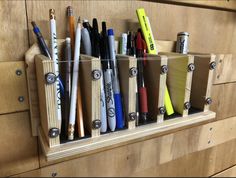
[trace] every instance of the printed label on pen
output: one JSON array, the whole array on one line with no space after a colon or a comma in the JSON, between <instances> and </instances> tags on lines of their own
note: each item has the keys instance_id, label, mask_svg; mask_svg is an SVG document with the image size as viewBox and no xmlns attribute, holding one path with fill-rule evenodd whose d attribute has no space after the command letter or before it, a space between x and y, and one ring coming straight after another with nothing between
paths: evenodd
<instances>
[{"instance_id":1,"label":"printed label on pen","mask_svg":"<svg viewBox=\"0 0 236 178\"><path fill-rule=\"evenodd\" d=\"M115 110L114 95L112 86L111 73L111 69L108 69L105 73L105 89L106 95L107 111L108 117L113 118L115 118Z\"/></svg>"},{"instance_id":2,"label":"printed label on pen","mask_svg":"<svg viewBox=\"0 0 236 178\"><path fill-rule=\"evenodd\" d=\"M52 41L53 45L52 43L53 47L53 58L54 62L55 72L57 76L56 86L57 94L57 109L59 109L60 111L61 107L61 103L60 88L59 75L58 77L59 73L59 66L58 51L57 40L56 33L53 33L53 43Z\"/></svg>"}]
</instances>

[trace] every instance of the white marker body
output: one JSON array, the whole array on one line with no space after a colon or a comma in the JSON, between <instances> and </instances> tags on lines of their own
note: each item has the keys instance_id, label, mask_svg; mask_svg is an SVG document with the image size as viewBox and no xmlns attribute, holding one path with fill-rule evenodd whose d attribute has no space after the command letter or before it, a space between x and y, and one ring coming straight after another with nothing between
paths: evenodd
<instances>
[{"instance_id":1,"label":"white marker body","mask_svg":"<svg viewBox=\"0 0 236 178\"><path fill-rule=\"evenodd\" d=\"M56 23L55 19L51 19L50 21L51 37L51 45L52 55L52 59L54 63L54 68L56 77L57 76L59 76L59 65L58 53L57 38L56 27ZM61 103L60 86L59 77L58 77L56 81L56 96L55 96L57 107L57 116L59 124L59 128L61 131L61 122L62 118L61 109Z\"/></svg>"},{"instance_id":2,"label":"white marker body","mask_svg":"<svg viewBox=\"0 0 236 178\"><path fill-rule=\"evenodd\" d=\"M107 69L104 71L105 85L106 98L107 110L107 114L109 127L111 131L115 131L116 125L116 121L115 106L114 95L112 83L112 69Z\"/></svg>"},{"instance_id":3,"label":"white marker body","mask_svg":"<svg viewBox=\"0 0 236 178\"><path fill-rule=\"evenodd\" d=\"M104 78L102 73L101 78L101 96L100 100L101 104L101 112L100 110L101 114L101 132L103 133L107 131L107 115L106 110L107 112L106 105L106 99L105 95L104 82Z\"/></svg>"}]
</instances>

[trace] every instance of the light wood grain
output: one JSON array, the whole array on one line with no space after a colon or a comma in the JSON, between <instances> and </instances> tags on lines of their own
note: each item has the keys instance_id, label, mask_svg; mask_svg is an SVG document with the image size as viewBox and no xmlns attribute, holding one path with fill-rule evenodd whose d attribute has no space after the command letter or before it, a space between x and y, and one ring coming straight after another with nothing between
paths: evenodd
<instances>
[{"instance_id":1,"label":"light wood grain","mask_svg":"<svg viewBox=\"0 0 236 178\"><path fill-rule=\"evenodd\" d=\"M37 147L37 139L31 136L30 125L29 112L19 112L21 113L8 114L4 115L0 115L0 123L1 121L0 128L1 141L0 154L0 176L8 176L21 173L35 169L39 167Z\"/></svg>"},{"instance_id":2,"label":"light wood grain","mask_svg":"<svg viewBox=\"0 0 236 178\"><path fill-rule=\"evenodd\" d=\"M223 119L231 117L236 116L235 104L234 104L236 100L236 95L234 91L236 90L236 83L227 83L229 84L218 85L214 85L212 89L212 95L213 103L211 107L210 105L210 110L215 111L216 113L217 119Z\"/></svg>"},{"instance_id":3,"label":"light wood grain","mask_svg":"<svg viewBox=\"0 0 236 178\"><path fill-rule=\"evenodd\" d=\"M154 159L148 156L148 161L145 161L144 156L149 155L145 150L151 150L151 141L149 147L145 147L141 150L136 144L111 150L98 154L92 155L74 160L69 161L55 165L50 166L41 169L18 175L19 177L40 176L51 176L53 172L60 176L124 176L131 176L140 177L157 176L164 177L162 176L181 177L207 177L211 176L236 164L236 150L234 149L236 145L236 139L205 150L192 153L186 155L170 162L162 164L157 164L157 159L159 153L155 154ZM74 167L74 164L85 165L85 167L76 168L80 170L75 171L75 168L72 169L72 173L67 171L67 165ZM109 165L109 169L106 169L106 167L97 168L97 164L91 160L102 161L105 165ZM87 165L94 166L100 171L92 170ZM121 158L115 155L121 153ZM228 154L224 154L227 148ZM114 159L110 158L113 154ZM108 156L110 159L103 158ZM116 169L117 166L122 169ZM159 150L159 146L155 148ZM138 162L137 157L140 158Z\"/></svg>"},{"instance_id":4,"label":"light wood grain","mask_svg":"<svg viewBox=\"0 0 236 178\"><path fill-rule=\"evenodd\" d=\"M212 177L236 177L236 166L233 167L228 169Z\"/></svg>"},{"instance_id":5,"label":"light wood grain","mask_svg":"<svg viewBox=\"0 0 236 178\"><path fill-rule=\"evenodd\" d=\"M235 164L236 162L236 151L234 148L236 144L236 139L232 139L230 138L224 141L215 137L208 137L209 135L213 135L218 131L214 131L214 129L220 129L221 133L225 133L229 128L221 128L221 124L225 125L229 125L229 123L235 123L236 118L232 118L207 124L205 125L208 127L200 126L193 128L184 130L160 137L147 140L108 150L76 159L43 168L39 171L35 171L35 175L48 176L55 171L60 176L128 176L206 176L210 176ZM201 147L198 145L206 145L207 149L200 151ZM205 144L199 140L204 136ZM219 145L213 147L209 141ZM225 154L225 149L228 149L228 154ZM34 175L34 173L30 173L29 175ZM104 164L97 164L101 162Z\"/></svg>"},{"instance_id":6,"label":"light wood grain","mask_svg":"<svg viewBox=\"0 0 236 178\"><path fill-rule=\"evenodd\" d=\"M160 107L164 107L164 96L166 85L166 74L162 74L161 71L161 67L165 65L167 66L167 58L166 56L148 55L146 61L147 59L144 69L144 75L145 83L147 88L148 104L149 114L150 118L151 118L157 121L157 123L162 123L164 119L164 115L159 113L159 109Z\"/></svg>"},{"instance_id":7,"label":"light wood grain","mask_svg":"<svg viewBox=\"0 0 236 178\"><path fill-rule=\"evenodd\" d=\"M28 94L26 86L26 78L25 67L24 62L20 61L18 62L0 62L0 84L1 88L0 97L0 114L10 113L15 112L24 111L29 109ZM21 102L19 101L19 97L23 97L23 101ZM17 71L20 72L20 75L16 75Z\"/></svg>"},{"instance_id":8,"label":"light wood grain","mask_svg":"<svg viewBox=\"0 0 236 178\"><path fill-rule=\"evenodd\" d=\"M23 1L11 1L3 0L1 1L0 2L0 19L1 23L0 36L1 43L0 44L0 61L10 61L23 60L25 51L28 49L28 39L26 13L25 2Z\"/></svg>"},{"instance_id":9,"label":"light wood grain","mask_svg":"<svg viewBox=\"0 0 236 178\"><path fill-rule=\"evenodd\" d=\"M176 112L184 116L188 116L188 109L185 109L184 106L185 103L190 101L190 96L193 72L188 72L188 65L194 63L194 57L190 55L183 55L175 53L159 53L162 55L166 55L168 58L168 70L169 68L167 75L167 86L169 90L170 96L175 112Z\"/></svg>"},{"instance_id":10,"label":"light wood grain","mask_svg":"<svg viewBox=\"0 0 236 178\"><path fill-rule=\"evenodd\" d=\"M122 94L124 107L125 117L126 124L128 129L134 129L136 126L136 121L131 121L129 118L129 114L132 113L136 113L136 94L137 78L136 76L132 77L130 75L130 69L135 68L137 69L137 59L133 57L127 56L119 55L117 56L118 62L120 87L121 87L121 92Z\"/></svg>"},{"instance_id":11,"label":"light wood grain","mask_svg":"<svg viewBox=\"0 0 236 178\"><path fill-rule=\"evenodd\" d=\"M37 82L36 77L35 58L36 55L40 54L40 50L38 44L36 43L31 46L31 48L26 52L25 57L25 61L27 65L26 68L27 78L28 90L29 98L31 122L32 128L32 132L33 136L37 136L38 134L38 127L40 119L39 109L38 94ZM59 60L63 61L63 54L62 50L65 40L60 40L59 38L58 42ZM48 44L48 41L45 42Z\"/></svg>"},{"instance_id":12,"label":"light wood grain","mask_svg":"<svg viewBox=\"0 0 236 178\"><path fill-rule=\"evenodd\" d=\"M218 54L216 58L217 65L216 70L214 77L214 84L221 84L225 83L234 82L236 81L236 73L234 67L236 65L236 61L232 54L228 54L224 55L222 54Z\"/></svg>"},{"instance_id":13,"label":"light wood grain","mask_svg":"<svg viewBox=\"0 0 236 178\"><path fill-rule=\"evenodd\" d=\"M193 73L192 86L191 91L190 102L192 106L193 107L199 109L203 111L209 110L209 107L210 105L206 103L206 99L209 98L211 98L211 94L212 82L214 70L211 70L210 68L210 64L213 62L215 62L215 55L194 55L194 61L195 69Z\"/></svg>"},{"instance_id":14,"label":"light wood grain","mask_svg":"<svg viewBox=\"0 0 236 178\"><path fill-rule=\"evenodd\" d=\"M203 0L205 1L199 0L191 0L193 1L185 0L157 0L157 2L165 3L169 3L181 5L189 5L195 7L202 7L215 9L224 10L229 10L236 11L236 2L232 0Z\"/></svg>"},{"instance_id":15,"label":"light wood grain","mask_svg":"<svg viewBox=\"0 0 236 178\"><path fill-rule=\"evenodd\" d=\"M56 146L60 144L60 139L58 135L56 138L52 138L48 137L49 131L52 128L56 128L61 129L60 125L60 121L58 120L57 109L57 103L55 94L57 93L56 88L56 83L52 84L47 84L45 80L45 76L49 73L53 73L55 74L54 62L50 60L46 57L42 55L38 55L35 57L36 65L37 82L38 90L39 104L41 123L44 134L48 142L49 147L51 147Z\"/></svg>"},{"instance_id":16,"label":"light wood grain","mask_svg":"<svg viewBox=\"0 0 236 178\"><path fill-rule=\"evenodd\" d=\"M83 110L84 116L84 120L85 126L93 139L93 137L98 137L100 134L100 128L98 129L94 129L93 126L93 121L98 120L100 120L100 107L101 83L100 79L95 81L92 77L92 71L97 70L101 71L101 63L99 59L97 58L92 57L83 55L81 55L81 63L80 68L81 66L81 73L80 71L81 77L80 76L81 82L81 86L83 86L81 89L84 105L86 107L83 107L84 111Z\"/></svg>"},{"instance_id":17,"label":"light wood grain","mask_svg":"<svg viewBox=\"0 0 236 178\"><path fill-rule=\"evenodd\" d=\"M107 2L106 0L102 1L88 1L84 0L80 1L49 1L44 0L40 1L27 1L28 16L29 24L33 19L37 22L42 30L42 32L46 39L49 39L49 31L48 12L49 8L55 8L56 10L58 33L58 38L66 38L66 8L69 4L73 6L75 15L76 17L81 16L82 19L86 18L91 22L93 17L97 17L100 25L102 20L107 21L107 26L115 29L116 36L120 36L122 32L127 32L128 30L132 30L136 31L139 26L135 10L141 7L145 8L147 15L150 19L151 26L156 40L165 40L176 41L178 32L183 31L188 31L190 34L190 51L194 52L222 54L233 53L235 54L234 50L236 47L236 37L234 32L236 27L235 23L236 14L232 12L229 12L198 8L172 5L152 2L136 1L127 1L123 0ZM34 38L30 25L30 44L35 43L35 36ZM221 32L227 32L223 36Z\"/></svg>"}]
</instances>

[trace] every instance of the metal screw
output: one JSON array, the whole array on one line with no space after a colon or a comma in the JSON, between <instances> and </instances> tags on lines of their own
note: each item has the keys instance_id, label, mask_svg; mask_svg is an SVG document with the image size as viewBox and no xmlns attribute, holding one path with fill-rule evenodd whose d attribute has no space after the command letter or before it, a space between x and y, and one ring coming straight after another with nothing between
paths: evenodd
<instances>
[{"instance_id":1,"label":"metal screw","mask_svg":"<svg viewBox=\"0 0 236 178\"><path fill-rule=\"evenodd\" d=\"M166 109L164 107L160 107L159 110L159 114L163 115L164 113L165 115Z\"/></svg>"},{"instance_id":2,"label":"metal screw","mask_svg":"<svg viewBox=\"0 0 236 178\"><path fill-rule=\"evenodd\" d=\"M101 71L99 70L93 70L92 72L92 76L93 80L99 80L101 77Z\"/></svg>"},{"instance_id":3,"label":"metal screw","mask_svg":"<svg viewBox=\"0 0 236 178\"><path fill-rule=\"evenodd\" d=\"M191 72L195 70L195 65L192 63L188 65L188 72Z\"/></svg>"},{"instance_id":4,"label":"metal screw","mask_svg":"<svg viewBox=\"0 0 236 178\"><path fill-rule=\"evenodd\" d=\"M216 69L216 65L217 67L216 62L211 62L210 65L210 70L212 70Z\"/></svg>"},{"instance_id":5,"label":"metal screw","mask_svg":"<svg viewBox=\"0 0 236 178\"><path fill-rule=\"evenodd\" d=\"M19 96L18 99L19 102L24 102L24 97L23 96Z\"/></svg>"},{"instance_id":6,"label":"metal screw","mask_svg":"<svg viewBox=\"0 0 236 178\"><path fill-rule=\"evenodd\" d=\"M59 136L60 132L58 128L51 128L49 131L49 137L52 138L57 138L55 137Z\"/></svg>"},{"instance_id":7,"label":"metal screw","mask_svg":"<svg viewBox=\"0 0 236 178\"><path fill-rule=\"evenodd\" d=\"M161 65L161 74L166 74L168 71L168 66L167 65L163 65L162 67Z\"/></svg>"},{"instance_id":8,"label":"metal screw","mask_svg":"<svg viewBox=\"0 0 236 178\"><path fill-rule=\"evenodd\" d=\"M137 114L133 112L134 113L129 113L129 120L132 121L136 120L137 118Z\"/></svg>"},{"instance_id":9,"label":"metal screw","mask_svg":"<svg viewBox=\"0 0 236 178\"><path fill-rule=\"evenodd\" d=\"M45 76L46 82L48 84L54 84L56 82L57 76L53 73L49 72L51 73L47 73Z\"/></svg>"},{"instance_id":10,"label":"metal screw","mask_svg":"<svg viewBox=\"0 0 236 178\"><path fill-rule=\"evenodd\" d=\"M54 171L51 175L52 177L56 177L57 175L56 171L55 173Z\"/></svg>"},{"instance_id":11,"label":"metal screw","mask_svg":"<svg viewBox=\"0 0 236 178\"><path fill-rule=\"evenodd\" d=\"M186 102L185 104L184 102L184 108L187 110L191 108L191 106L190 102Z\"/></svg>"},{"instance_id":12,"label":"metal screw","mask_svg":"<svg viewBox=\"0 0 236 178\"><path fill-rule=\"evenodd\" d=\"M18 69L16 71L16 75L18 76L22 75L22 70Z\"/></svg>"},{"instance_id":13,"label":"metal screw","mask_svg":"<svg viewBox=\"0 0 236 178\"><path fill-rule=\"evenodd\" d=\"M93 129L97 129L101 128L101 121L99 120L94 120L92 125Z\"/></svg>"},{"instance_id":14,"label":"metal screw","mask_svg":"<svg viewBox=\"0 0 236 178\"><path fill-rule=\"evenodd\" d=\"M134 77L137 76L138 72L137 68L134 67L130 68L129 72L130 76L130 77Z\"/></svg>"},{"instance_id":15,"label":"metal screw","mask_svg":"<svg viewBox=\"0 0 236 178\"><path fill-rule=\"evenodd\" d=\"M212 103L213 102L211 98L207 98L206 101L206 103L207 105L211 105Z\"/></svg>"}]
</instances>

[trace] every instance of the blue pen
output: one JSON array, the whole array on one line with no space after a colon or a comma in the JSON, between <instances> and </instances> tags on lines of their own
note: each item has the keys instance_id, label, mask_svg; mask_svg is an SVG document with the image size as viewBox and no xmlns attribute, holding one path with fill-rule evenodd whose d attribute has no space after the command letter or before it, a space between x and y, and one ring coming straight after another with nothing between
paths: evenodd
<instances>
[{"instance_id":1,"label":"blue pen","mask_svg":"<svg viewBox=\"0 0 236 178\"><path fill-rule=\"evenodd\" d=\"M33 27L33 30L38 40L39 46L43 54L49 58L51 60L52 60L51 53L50 55L49 49L41 33L39 28L33 20L31 23ZM59 78L60 92L62 95L63 97L64 95L64 88L63 83L60 75Z\"/></svg>"},{"instance_id":2,"label":"blue pen","mask_svg":"<svg viewBox=\"0 0 236 178\"><path fill-rule=\"evenodd\" d=\"M115 100L116 118L116 126L118 129L122 129L124 126L123 112L122 105L121 93L120 92L119 78L117 64L115 46L115 42L113 29L109 29L108 32L109 51L110 55L112 72L113 73L112 77L113 81L114 98Z\"/></svg>"}]
</instances>

